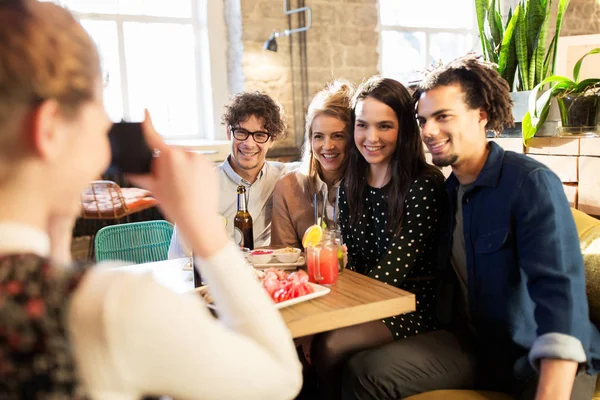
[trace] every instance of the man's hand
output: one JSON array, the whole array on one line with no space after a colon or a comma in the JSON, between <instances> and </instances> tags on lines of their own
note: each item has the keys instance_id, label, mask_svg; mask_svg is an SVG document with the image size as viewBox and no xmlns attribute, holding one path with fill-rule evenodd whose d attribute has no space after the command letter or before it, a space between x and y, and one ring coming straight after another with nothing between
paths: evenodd
<instances>
[{"instance_id":1,"label":"man's hand","mask_svg":"<svg viewBox=\"0 0 600 400\"><path fill-rule=\"evenodd\" d=\"M557 359L542 359L540 366L540 376L535 400L569 400L570 398L578 366L577 362Z\"/></svg>"}]
</instances>

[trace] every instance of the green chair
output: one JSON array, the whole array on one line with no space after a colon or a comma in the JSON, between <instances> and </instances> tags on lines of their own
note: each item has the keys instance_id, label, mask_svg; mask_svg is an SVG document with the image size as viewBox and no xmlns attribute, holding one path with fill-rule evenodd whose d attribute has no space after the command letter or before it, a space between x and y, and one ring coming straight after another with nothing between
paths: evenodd
<instances>
[{"instance_id":1,"label":"green chair","mask_svg":"<svg viewBox=\"0 0 600 400\"><path fill-rule=\"evenodd\" d=\"M95 256L97 262L108 260L119 260L138 264L142 263L166 260L169 246L173 230L173 226L170 222L164 221L152 221L113 225L105 227L99 230L95 237Z\"/></svg>"}]
</instances>

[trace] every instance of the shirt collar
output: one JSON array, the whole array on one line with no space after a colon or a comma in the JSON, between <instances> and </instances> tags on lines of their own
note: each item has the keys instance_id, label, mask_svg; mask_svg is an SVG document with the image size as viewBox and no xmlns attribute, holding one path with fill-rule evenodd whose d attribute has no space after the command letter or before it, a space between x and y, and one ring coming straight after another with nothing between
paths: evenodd
<instances>
[{"instance_id":1,"label":"shirt collar","mask_svg":"<svg viewBox=\"0 0 600 400\"><path fill-rule=\"evenodd\" d=\"M25 224L19 223L0 222L0 254L23 253L32 253L42 257L48 257L50 254L50 241L48 235L39 229Z\"/></svg>"},{"instance_id":2,"label":"shirt collar","mask_svg":"<svg viewBox=\"0 0 600 400\"><path fill-rule=\"evenodd\" d=\"M252 184L237 174L233 169L231 165L230 160L231 155L229 155L223 163L223 170L228 177L237 185L242 184L246 186L251 186ZM257 182L266 174L268 166L268 162L265 161L264 165L258 175L257 179L255 183Z\"/></svg>"},{"instance_id":3,"label":"shirt collar","mask_svg":"<svg viewBox=\"0 0 600 400\"><path fill-rule=\"evenodd\" d=\"M496 187L499 181L502 167L502 163L504 155L504 149L495 142L488 142L489 153L484 166L473 183L472 183L470 187L481 186L492 187ZM459 183L454 173L452 173L447 180L447 187L449 191L455 190Z\"/></svg>"},{"instance_id":4,"label":"shirt collar","mask_svg":"<svg viewBox=\"0 0 600 400\"><path fill-rule=\"evenodd\" d=\"M320 178L319 174L315 174L315 181L317 190L322 192L327 190L327 186L325 182Z\"/></svg>"}]
</instances>

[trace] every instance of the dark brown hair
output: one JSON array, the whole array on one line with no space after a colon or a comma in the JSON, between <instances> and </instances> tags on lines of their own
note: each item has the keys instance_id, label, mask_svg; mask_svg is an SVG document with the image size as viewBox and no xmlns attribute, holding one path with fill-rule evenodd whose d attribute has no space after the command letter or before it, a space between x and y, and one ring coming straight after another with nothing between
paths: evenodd
<instances>
[{"instance_id":1,"label":"dark brown hair","mask_svg":"<svg viewBox=\"0 0 600 400\"><path fill-rule=\"evenodd\" d=\"M397 234L401 231L404 200L414 180L421 175L442 176L438 169L426 163L419 129L414 114L414 107L410 93L402 84L392 79L373 76L361 84L358 88L353 99L351 121L353 132L356 119L355 111L357 103L367 98L371 98L383 103L391 108L395 113L399 123L397 144L390 163L391 171L391 181L385 187L387 199L388 217L388 229ZM346 181L346 189L348 206L350 211L350 224L357 226L365 208L364 199L364 193L367 189L367 180L369 165L355 145L350 150Z\"/></svg>"},{"instance_id":2,"label":"dark brown hair","mask_svg":"<svg viewBox=\"0 0 600 400\"><path fill-rule=\"evenodd\" d=\"M222 117L222 123L227 129L231 126L236 126L241 122L245 121L253 115L262 122L265 130L271 134L271 138L275 140L285 135L286 124L285 123L283 109L279 103L266 94L257 92L243 92L234 96L230 104L225 106L225 111Z\"/></svg>"},{"instance_id":3,"label":"dark brown hair","mask_svg":"<svg viewBox=\"0 0 600 400\"><path fill-rule=\"evenodd\" d=\"M440 86L460 85L465 95L465 102L470 109L483 109L487 114L488 121L485 129L492 131L497 134L503 130L505 126L514 126L514 120L512 112L512 100L510 96L510 89L507 83L498 73L492 64L479 60L477 56L471 53L457 59L445 65L439 66L426 73L425 78L419 83L413 97L417 103L422 93L432 90Z\"/></svg>"}]
</instances>

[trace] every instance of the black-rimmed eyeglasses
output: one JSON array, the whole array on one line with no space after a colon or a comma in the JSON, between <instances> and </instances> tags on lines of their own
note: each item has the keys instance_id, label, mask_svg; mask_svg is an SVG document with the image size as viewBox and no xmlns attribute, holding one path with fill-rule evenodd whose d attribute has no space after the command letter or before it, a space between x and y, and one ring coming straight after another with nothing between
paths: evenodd
<instances>
[{"instance_id":1,"label":"black-rimmed eyeglasses","mask_svg":"<svg viewBox=\"0 0 600 400\"><path fill-rule=\"evenodd\" d=\"M269 133L264 131L260 131L250 132L244 128L238 127L232 127L231 125L230 130L232 134L236 139L240 141L245 141L251 135L256 143L266 143L272 135Z\"/></svg>"}]
</instances>

